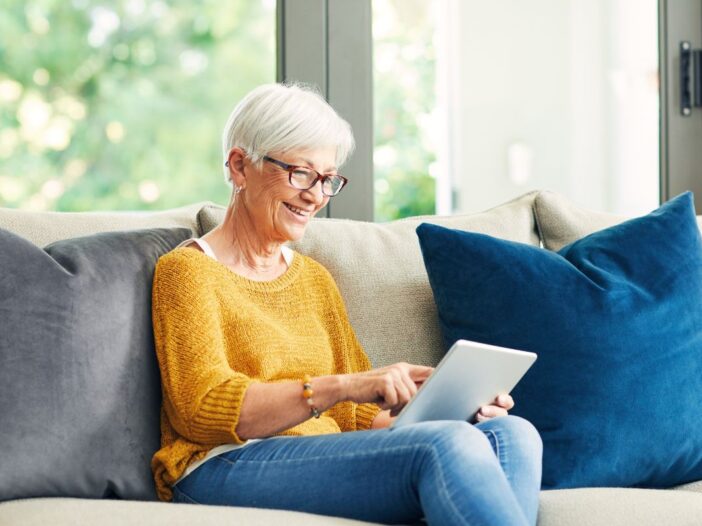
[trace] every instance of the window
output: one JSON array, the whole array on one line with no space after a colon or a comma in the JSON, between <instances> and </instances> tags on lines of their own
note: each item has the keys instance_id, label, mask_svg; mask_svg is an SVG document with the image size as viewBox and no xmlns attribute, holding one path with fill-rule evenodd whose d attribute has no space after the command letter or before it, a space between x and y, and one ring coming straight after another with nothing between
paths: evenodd
<instances>
[{"instance_id":1,"label":"window","mask_svg":"<svg viewBox=\"0 0 702 526\"><path fill-rule=\"evenodd\" d=\"M48 2L37 0L8 0L0 14L0 205L38 210L163 209L207 199L226 204L229 196L221 170L220 134L229 113L240 98L258 84L275 81L275 0L262 1L238 0L171 3L159 0L124 0L106 3L95 0Z\"/></svg>"},{"instance_id":2,"label":"window","mask_svg":"<svg viewBox=\"0 0 702 526\"><path fill-rule=\"evenodd\" d=\"M384 221L409 216L435 213L436 178L438 173L437 154L438 140L441 132L436 100L436 55L435 38L436 34L435 13L438 3L421 0L373 0L373 47L374 151L373 155L375 200L375 221Z\"/></svg>"},{"instance_id":3,"label":"window","mask_svg":"<svg viewBox=\"0 0 702 526\"><path fill-rule=\"evenodd\" d=\"M625 214L646 213L659 203L659 97L657 4L656 0L533 0L529 2L462 0L373 0L375 132L375 179L376 219L383 220L424 213L474 212L496 205L534 189L555 190L590 208Z\"/></svg>"}]
</instances>

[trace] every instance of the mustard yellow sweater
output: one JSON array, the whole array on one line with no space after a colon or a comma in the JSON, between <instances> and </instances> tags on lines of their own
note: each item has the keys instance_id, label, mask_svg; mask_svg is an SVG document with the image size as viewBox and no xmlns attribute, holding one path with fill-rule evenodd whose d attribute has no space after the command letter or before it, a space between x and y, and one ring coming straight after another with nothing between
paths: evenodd
<instances>
[{"instance_id":1,"label":"mustard yellow sweater","mask_svg":"<svg viewBox=\"0 0 702 526\"><path fill-rule=\"evenodd\" d=\"M162 387L161 430L161 449L153 455L151 466L159 499L172 500L171 487L189 464L204 457L210 448L227 443L245 443L235 432L245 391L252 382L300 381L306 373L312 376L351 373L370 369L370 364L349 323L343 301L332 277L324 266L296 252L291 266L282 276L270 282L258 282L239 276L222 264L196 249L183 247L162 256L157 263L153 285L153 326ZM284 435L314 435L368 429L380 409L376 404L357 404L347 401L336 404L317 419L312 418L279 434Z\"/></svg>"}]
</instances>

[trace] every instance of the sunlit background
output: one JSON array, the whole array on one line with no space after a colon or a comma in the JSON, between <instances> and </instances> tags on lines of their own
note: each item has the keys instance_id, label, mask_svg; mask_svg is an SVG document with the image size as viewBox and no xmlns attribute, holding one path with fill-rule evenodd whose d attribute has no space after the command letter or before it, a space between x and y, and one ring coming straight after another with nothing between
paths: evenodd
<instances>
[{"instance_id":1,"label":"sunlit background","mask_svg":"<svg viewBox=\"0 0 702 526\"><path fill-rule=\"evenodd\" d=\"M418 214L472 212L491 207L532 189L553 189L589 207L621 213L643 213L658 205L658 123L657 6L655 0L372 0L375 220L382 221ZM225 205L230 194L221 175L220 132L231 109L252 87L275 80L276 0L165 1L157 0L4 0L0 16L0 206L39 210L121 210L162 209L208 200Z\"/></svg>"},{"instance_id":2,"label":"sunlit background","mask_svg":"<svg viewBox=\"0 0 702 526\"><path fill-rule=\"evenodd\" d=\"M36 210L162 209L204 200L227 203L228 191L221 174L220 132L236 101L258 84L275 81L275 2L244 1L224 2L165 2L158 0L55 0L4 0L0 16L0 205Z\"/></svg>"},{"instance_id":3,"label":"sunlit background","mask_svg":"<svg viewBox=\"0 0 702 526\"><path fill-rule=\"evenodd\" d=\"M492 207L533 189L552 189L590 208L625 214L646 213L659 205L659 113L657 0L373 0L376 219L383 220L410 214L472 212Z\"/></svg>"}]
</instances>

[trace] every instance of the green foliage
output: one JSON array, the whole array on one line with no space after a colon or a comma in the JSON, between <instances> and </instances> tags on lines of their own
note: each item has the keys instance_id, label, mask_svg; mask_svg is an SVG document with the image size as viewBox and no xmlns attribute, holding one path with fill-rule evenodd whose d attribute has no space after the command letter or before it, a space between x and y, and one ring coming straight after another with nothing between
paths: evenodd
<instances>
[{"instance_id":1,"label":"green foliage","mask_svg":"<svg viewBox=\"0 0 702 526\"><path fill-rule=\"evenodd\" d=\"M161 1L157 0L4 0L0 16L0 206L61 210L162 209L208 199L225 205L229 197L221 169L220 134L227 117L238 100L254 86L275 80L275 3L244 0Z\"/></svg>"},{"instance_id":2,"label":"green foliage","mask_svg":"<svg viewBox=\"0 0 702 526\"><path fill-rule=\"evenodd\" d=\"M434 3L423 0L374 0L374 70L375 220L386 221L413 215L433 214L435 210L435 180L427 171L436 158L432 142L431 114L435 104L435 65L434 26L431 15L431 8Z\"/></svg>"},{"instance_id":3,"label":"green foliage","mask_svg":"<svg viewBox=\"0 0 702 526\"><path fill-rule=\"evenodd\" d=\"M220 133L227 117L236 102L253 87L275 79L275 2L244 0L163 1L159 0L5 0L0 15L0 206L59 210L162 209L204 200L227 204L228 190L221 173ZM434 212L435 181L427 172L435 157L426 135L432 135L426 119L434 106L434 75L435 53L429 6L424 0L374 0L375 64L374 80L376 215L377 221Z\"/></svg>"}]
</instances>

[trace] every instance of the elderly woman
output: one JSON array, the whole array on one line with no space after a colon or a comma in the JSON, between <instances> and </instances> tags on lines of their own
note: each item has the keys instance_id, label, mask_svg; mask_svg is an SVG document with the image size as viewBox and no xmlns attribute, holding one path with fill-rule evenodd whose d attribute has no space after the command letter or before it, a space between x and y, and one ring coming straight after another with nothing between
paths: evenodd
<instances>
[{"instance_id":1,"label":"elderly woman","mask_svg":"<svg viewBox=\"0 0 702 526\"><path fill-rule=\"evenodd\" d=\"M348 183L337 171L354 147L350 126L316 93L301 86L267 85L255 89L240 102L228 119L223 138L225 176L234 189L223 223L201 238L190 240L158 260L153 287L153 317L156 347L162 379L161 446L151 463L160 499L178 502L288 509L387 523L406 523L425 517L429 525L479 524L524 525L536 522L541 470L541 442L532 425L506 413L514 404L507 394L480 410L476 424L458 421L427 422L391 430L385 429L431 373L432 367L400 363L373 370L351 327L341 295L328 271L313 259L289 249L284 243L302 238L309 221Z\"/></svg>"}]
</instances>

